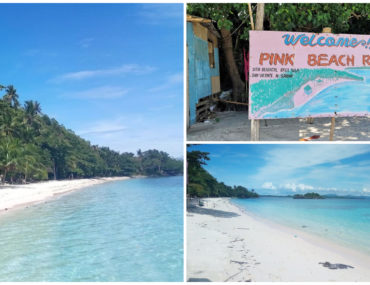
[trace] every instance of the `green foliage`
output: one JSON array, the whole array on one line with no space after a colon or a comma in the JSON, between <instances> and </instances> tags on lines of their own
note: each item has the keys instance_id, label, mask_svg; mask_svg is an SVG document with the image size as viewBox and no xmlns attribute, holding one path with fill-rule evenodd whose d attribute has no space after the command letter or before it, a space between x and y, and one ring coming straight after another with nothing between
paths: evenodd
<instances>
[{"instance_id":1,"label":"green foliage","mask_svg":"<svg viewBox=\"0 0 370 285\"><path fill-rule=\"evenodd\" d=\"M215 178L202 167L204 166L209 159L209 153L198 151L192 151L187 153L188 177L187 194L192 197L230 197L249 198L253 198L258 197L258 194L254 192L254 190L249 191L248 189L242 186L235 186L233 187L225 185L223 182L218 182L216 178Z\"/></svg>"},{"instance_id":2,"label":"green foliage","mask_svg":"<svg viewBox=\"0 0 370 285\"><path fill-rule=\"evenodd\" d=\"M309 32L320 33L324 27L331 27L333 33L362 34L368 34L370 27L370 5L366 3L357 4L347 3L286 3L282 4L274 3L268 3L264 5L265 9L264 18L264 30L281 31ZM196 16L207 18L213 20L216 28L220 29L225 28L229 30L232 36L234 58L240 74L243 74L244 61L242 56L243 52L243 48L248 49L249 45L249 31L251 28L251 20L249 16L248 4L238 3L189 3L187 6L187 13ZM223 86L229 86L232 80L227 76L233 76L225 73L221 78ZM220 68L224 66L223 61L227 60L220 52ZM256 4L252 4L252 10L255 19L256 8Z\"/></svg>"},{"instance_id":3,"label":"green foliage","mask_svg":"<svg viewBox=\"0 0 370 285\"><path fill-rule=\"evenodd\" d=\"M289 31L316 32L321 32L324 27L331 27L334 33L345 33L368 34L370 25L370 5L366 3L361 4L343 3L285 3L281 4L275 3L266 3L265 8L264 30ZM219 29L226 28L232 31L240 27L242 32L240 34L242 39L247 39L248 32L251 28L248 8L248 4L238 3L221 3L217 4L209 3L191 3L187 5L187 13L193 15L211 19L216 23ZM256 9L256 4L252 4L252 9L254 13Z\"/></svg>"},{"instance_id":4,"label":"green foliage","mask_svg":"<svg viewBox=\"0 0 370 285\"><path fill-rule=\"evenodd\" d=\"M365 3L361 4L343 3L322 3L318 4L306 3L291 4L286 3L282 4L266 4L265 9L265 19L268 24L268 29L273 30L291 31L312 32L321 32L324 27L331 27L333 32L338 33L344 33L367 34L369 31L370 9L370 5Z\"/></svg>"},{"instance_id":5,"label":"green foliage","mask_svg":"<svg viewBox=\"0 0 370 285\"><path fill-rule=\"evenodd\" d=\"M296 194L292 197L295 199L324 199L324 197L319 194L314 192L309 192L311 193L307 193L303 195L301 194Z\"/></svg>"},{"instance_id":6,"label":"green foliage","mask_svg":"<svg viewBox=\"0 0 370 285\"><path fill-rule=\"evenodd\" d=\"M173 159L165 152L154 150L150 150L143 152L139 151L137 157L132 153L120 153L112 150L107 147L101 147L91 144L46 115L42 114L40 104L36 101L25 101L24 108L20 107L16 90L12 85L6 88L0 85L0 90L5 88L5 93L0 102L0 182L19 182L36 181L50 179L82 178L116 176L131 176L136 175L157 176L178 175L182 174L183 166L182 160Z\"/></svg>"}]
</instances>

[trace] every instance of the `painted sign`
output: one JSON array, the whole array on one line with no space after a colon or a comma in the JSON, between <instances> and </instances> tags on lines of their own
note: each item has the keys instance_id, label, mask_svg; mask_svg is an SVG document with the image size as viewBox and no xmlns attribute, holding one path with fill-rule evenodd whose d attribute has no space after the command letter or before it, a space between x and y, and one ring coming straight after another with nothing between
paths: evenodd
<instances>
[{"instance_id":1,"label":"painted sign","mask_svg":"<svg viewBox=\"0 0 370 285\"><path fill-rule=\"evenodd\" d=\"M320 34L288 32L258 31L250 31L249 84L249 119L260 119L318 117L349 116L359 116L370 115L370 35Z\"/></svg>"}]
</instances>

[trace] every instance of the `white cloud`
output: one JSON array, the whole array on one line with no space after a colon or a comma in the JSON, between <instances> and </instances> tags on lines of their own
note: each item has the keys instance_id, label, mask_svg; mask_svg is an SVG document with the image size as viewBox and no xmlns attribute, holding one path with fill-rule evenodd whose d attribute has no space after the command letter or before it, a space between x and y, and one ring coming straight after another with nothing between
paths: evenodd
<instances>
[{"instance_id":1,"label":"white cloud","mask_svg":"<svg viewBox=\"0 0 370 285\"><path fill-rule=\"evenodd\" d=\"M308 184L330 187L327 182L335 181L340 177L343 179L353 177L362 177L366 176L369 170L369 166L357 166L344 164L341 160L369 152L369 147L366 145L335 145L335 148L331 145L286 145L273 148L265 153L263 159L266 164L257 170L255 175L252 175L251 179L260 185L264 183L267 176L269 181L277 185L289 183L300 184L307 184L306 180L311 182ZM326 163L335 164L329 167Z\"/></svg>"},{"instance_id":2,"label":"white cloud","mask_svg":"<svg viewBox=\"0 0 370 285\"><path fill-rule=\"evenodd\" d=\"M79 126L79 129L76 133L84 138L101 146L105 146L109 145L110 148L121 152L136 152L139 148L143 150L154 149L162 150L167 152L174 157L182 157L183 153L182 139L182 133L177 127L175 122L168 125L160 125L154 118L148 121L146 117L141 114L130 115L125 116L123 115L112 116L112 117L97 121L92 121L87 125Z\"/></svg>"},{"instance_id":3,"label":"white cloud","mask_svg":"<svg viewBox=\"0 0 370 285\"><path fill-rule=\"evenodd\" d=\"M157 86L150 89L149 88L149 92L156 92L165 90L177 85L181 84L183 81L183 73L177 73L167 77L165 82Z\"/></svg>"},{"instance_id":4,"label":"white cloud","mask_svg":"<svg viewBox=\"0 0 370 285\"><path fill-rule=\"evenodd\" d=\"M80 135L88 135L86 134L93 135L97 135L95 134L108 136L111 134L122 132L126 130L128 128L124 125L123 121L125 121L120 117L115 119L109 120L104 120L96 122L91 126L83 130L78 131L77 134Z\"/></svg>"},{"instance_id":5,"label":"white cloud","mask_svg":"<svg viewBox=\"0 0 370 285\"><path fill-rule=\"evenodd\" d=\"M73 81L87 79L96 77L107 76L115 76L129 74L133 74L137 75L149 73L155 70L155 68L151 66L142 66L135 64L126 64L121 66L113 68L103 69L89 70L85 70L74 72L64 74L57 77L51 80L51 82L58 83L69 81Z\"/></svg>"},{"instance_id":6,"label":"white cloud","mask_svg":"<svg viewBox=\"0 0 370 285\"><path fill-rule=\"evenodd\" d=\"M269 182L265 182L264 184L263 182L262 188L267 189L275 190L277 188L272 184L274 183Z\"/></svg>"},{"instance_id":7,"label":"white cloud","mask_svg":"<svg viewBox=\"0 0 370 285\"><path fill-rule=\"evenodd\" d=\"M314 189L314 187L310 185L306 185L301 183L298 184L294 183L287 183L280 186L281 190L282 189L292 190L290 191L296 192L297 190L302 191L309 191Z\"/></svg>"},{"instance_id":8,"label":"white cloud","mask_svg":"<svg viewBox=\"0 0 370 285\"><path fill-rule=\"evenodd\" d=\"M120 98L127 94L128 90L118 86L101 86L103 87L99 87L80 91L66 93L62 94L62 97L74 98L79 99L113 99Z\"/></svg>"},{"instance_id":9,"label":"white cloud","mask_svg":"<svg viewBox=\"0 0 370 285\"><path fill-rule=\"evenodd\" d=\"M370 188L369 187L365 187L361 190L366 193L370 193Z\"/></svg>"}]
</instances>

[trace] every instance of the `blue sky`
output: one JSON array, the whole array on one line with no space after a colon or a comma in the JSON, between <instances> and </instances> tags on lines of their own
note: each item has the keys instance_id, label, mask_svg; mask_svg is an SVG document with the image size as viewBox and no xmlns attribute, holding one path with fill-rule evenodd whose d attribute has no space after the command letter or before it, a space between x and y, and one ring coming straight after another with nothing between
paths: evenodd
<instances>
[{"instance_id":1,"label":"blue sky","mask_svg":"<svg viewBox=\"0 0 370 285\"><path fill-rule=\"evenodd\" d=\"M139 147L143 150L155 148L169 152L173 156L181 158L183 151L183 4L1 4L0 28L2 40L0 46L0 85L14 85L22 103L26 100L36 100L40 102L43 113L47 114L92 143L107 146L115 150L135 152Z\"/></svg>"},{"instance_id":2,"label":"blue sky","mask_svg":"<svg viewBox=\"0 0 370 285\"><path fill-rule=\"evenodd\" d=\"M259 194L267 194L280 195L311 192L313 191L325 194L350 195L370 195L370 145L364 144L278 144L260 144L256 145L250 144L244 145L232 144L220 145L195 145L188 147L188 151L193 150L199 150L209 152L210 160L205 167L214 177L228 185L241 185L250 189L254 188Z\"/></svg>"}]
</instances>

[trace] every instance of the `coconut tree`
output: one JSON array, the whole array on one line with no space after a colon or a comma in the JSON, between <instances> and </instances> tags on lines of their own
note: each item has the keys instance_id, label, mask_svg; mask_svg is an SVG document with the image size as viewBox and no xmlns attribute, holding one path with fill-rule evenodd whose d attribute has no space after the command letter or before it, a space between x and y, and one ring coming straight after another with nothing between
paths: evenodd
<instances>
[{"instance_id":1,"label":"coconut tree","mask_svg":"<svg viewBox=\"0 0 370 285\"><path fill-rule=\"evenodd\" d=\"M30 100L25 102L24 106L25 114L24 118L24 122L26 126L26 131L29 135L31 126L34 130L39 129L40 125L37 119L37 115L41 113L41 111L40 102ZM30 135L32 136L32 132Z\"/></svg>"},{"instance_id":2,"label":"coconut tree","mask_svg":"<svg viewBox=\"0 0 370 285\"><path fill-rule=\"evenodd\" d=\"M19 157L21 158L18 164L17 169L19 173L23 174L24 178L24 183L31 178L36 177L39 179L47 179L46 167L38 160L40 153L38 153L37 147L32 144L24 144L20 149Z\"/></svg>"},{"instance_id":3,"label":"coconut tree","mask_svg":"<svg viewBox=\"0 0 370 285\"><path fill-rule=\"evenodd\" d=\"M11 171L15 170L20 160L20 151L19 142L18 140L11 137L5 137L0 143L0 169L2 172L2 182L4 183L6 179L8 172ZM12 176L11 179L12 181Z\"/></svg>"},{"instance_id":4,"label":"coconut tree","mask_svg":"<svg viewBox=\"0 0 370 285\"><path fill-rule=\"evenodd\" d=\"M3 98L4 100L5 101L9 103L14 109L18 108L20 104L19 103L19 95L18 95L16 90L13 85L10 85L6 87L6 92Z\"/></svg>"},{"instance_id":5,"label":"coconut tree","mask_svg":"<svg viewBox=\"0 0 370 285\"><path fill-rule=\"evenodd\" d=\"M25 111L27 116L32 118L33 117L37 116L36 115L41 113L41 110L40 103L36 101L30 100L29 101L25 101L24 108Z\"/></svg>"},{"instance_id":6,"label":"coconut tree","mask_svg":"<svg viewBox=\"0 0 370 285\"><path fill-rule=\"evenodd\" d=\"M16 110L13 109L8 106L9 107L1 108L0 121L0 137L3 136L13 136L13 137L17 136L20 130L19 125L19 118L17 115Z\"/></svg>"}]
</instances>

